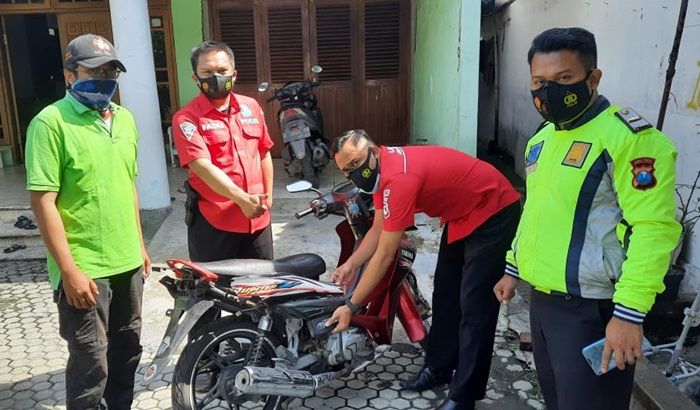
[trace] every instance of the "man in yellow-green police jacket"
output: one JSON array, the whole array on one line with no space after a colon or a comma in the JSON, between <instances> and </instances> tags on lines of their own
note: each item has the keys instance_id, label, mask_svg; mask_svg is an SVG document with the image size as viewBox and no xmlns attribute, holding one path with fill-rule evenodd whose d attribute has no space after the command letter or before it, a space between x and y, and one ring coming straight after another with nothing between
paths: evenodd
<instances>
[{"instance_id":1,"label":"man in yellow-green police jacket","mask_svg":"<svg viewBox=\"0 0 700 410\"><path fill-rule=\"evenodd\" d=\"M530 89L535 107L546 121L526 146L525 159L527 197L518 230L507 258L506 274L494 289L497 297L504 302L512 298L519 279L533 285L530 316L534 355L540 384L548 410L628 409L633 384L635 359L642 356L642 324L656 297L664 289L663 278L669 266L670 254L678 242L681 227L676 220L674 191L676 149L670 139L631 109L611 105L597 90L603 73L597 66L597 49L593 34L581 28L555 28L543 32L534 39L528 55L531 77ZM614 357L618 367L597 377L582 355L581 348L606 337L601 368L607 370L609 358Z\"/></svg>"}]
</instances>

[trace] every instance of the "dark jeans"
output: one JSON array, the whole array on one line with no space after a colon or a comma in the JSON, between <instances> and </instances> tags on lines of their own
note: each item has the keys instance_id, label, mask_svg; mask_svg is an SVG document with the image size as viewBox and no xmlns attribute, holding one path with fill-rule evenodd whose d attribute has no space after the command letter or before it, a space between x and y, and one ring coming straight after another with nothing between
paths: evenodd
<instances>
[{"instance_id":1,"label":"dark jeans","mask_svg":"<svg viewBox=\"0 0 700 410\"><path fill-rule=\"evenodd\" d=\"M105 404L111 410L130 409L133 400L135 373L143 350L140 344L142 292L144 280L138 268L127 272L94 280L100 293L96 297L97 305L89 309L78 309L69 305L61 287L54 293L59 315L59 330L61 337L67 341L69 354L66 370L66 401L67 409L82 410L104 408Z\"/></svg>"},{"instance_id":2,"label":"dark jeans","mask_svg":"<svg viewBox=\"0 0 700 410\"><path fill-rule=\"evenodd\" d=\"M616 369L597 377L581 353L582 348L605 337L605 329L613 314L614 305L611 300L584 299L567 295L549 295L533 289L530 304L530 316L534 357L538 375L538 379L548 410L609 410L628 409L632 392L634 376L634 366L629 366L623 371Z\"/></svg>"},{"instance_id":3,"label":"dark jeans","mask_svg":"<svg viewBox=\"0 0 700 410\"><path fill-rule=\"evenodd\" d=\"M491 362L497 319L500 306L493 291L494 286L504 275L505 255L510 246L518 224L521 205L517 202L500 211L485 222L467 237L447 245L447 232L449 225L443 231L434 280L432 327L429 332L426 356L426 365L445 371L455 370L449 396L452 400L462 403L471 403L484 398Z\"/></svg>"}]
</instances>

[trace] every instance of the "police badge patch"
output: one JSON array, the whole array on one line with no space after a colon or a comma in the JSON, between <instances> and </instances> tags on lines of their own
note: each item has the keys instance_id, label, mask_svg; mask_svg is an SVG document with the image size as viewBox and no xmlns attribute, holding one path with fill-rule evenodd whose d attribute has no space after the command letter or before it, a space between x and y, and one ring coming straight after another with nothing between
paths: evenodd
<instances>
[{"instance_id":1,"label":"police badge patch","mask_svg":"<svg viewBox=\"0 0 700 410\"><path fill-rule=\"evenodd\" d=\"M184 122L179 125L179 126L183 133L185 137L188 141L191 140L192 136L193 136L195 131L196 131L196 127L193 123L189 122Z\"/></svg>"},{"instance_id":2,"label":"police badge patch","mask_svg":"<svg viewBox=\"0 0 700 410\"><path fill-rule=\"evenodd\" d=\"M655 187L657 183L654 173L655 169L654 167L655 159L648 157L640 157L642 158L637 158L631 161L633 178L632 179L632 185L634 188L643 191Z\"/></svg>"},{"instance_id":3,"label":"police badge patch","mask_svg":"<svg viewBox=\"0 0 700 410\"><path fill-rule=\"evenodd\" d=\"M536 170L537 166L537 161L541 153L544 142L544 140L530 147L530 148L526 156L525 163L525 168L526 176L530 175L530 174Z\"/></svg>"}]
</instances>

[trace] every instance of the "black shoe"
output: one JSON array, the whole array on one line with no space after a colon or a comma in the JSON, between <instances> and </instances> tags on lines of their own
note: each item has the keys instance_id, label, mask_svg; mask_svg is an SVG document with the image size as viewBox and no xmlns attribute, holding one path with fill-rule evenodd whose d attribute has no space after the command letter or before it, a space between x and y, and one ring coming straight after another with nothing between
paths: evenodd
<instances>
[{"instance_id":1,"label":"black shoe","mask_svg":"<svg viewBox=\"0 0 700 410\"><path fill-rule=\"evenodd\" d=\"M441 385L448 384L452 378L452 371L440 370L430 366L426 366L421 369L420 372L410 379L399 383L403 389L419 392Z\"/></svg>"},{"instance_id":2,"label":"black shoe","mask_svg":"<svg viewBox=\"0 0 700 410\"><path fill-rule=\"evenodd\" d=\"M473 402L469 403L461 403L453 401L448 399L435 409L438 410L474 410L475 406Z\"/></svg>"}]
</instances>

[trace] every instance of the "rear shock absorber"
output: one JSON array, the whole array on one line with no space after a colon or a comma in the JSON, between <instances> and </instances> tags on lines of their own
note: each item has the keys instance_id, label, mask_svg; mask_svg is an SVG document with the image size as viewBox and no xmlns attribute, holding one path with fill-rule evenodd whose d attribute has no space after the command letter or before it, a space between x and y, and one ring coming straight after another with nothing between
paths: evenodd
<instances>
[{"instance_id":1,"label":"rear shock absorber","mask_svg":"<svg viewBox=\"0 0 700 410\"><path fill-rule=\"evenodd\" d=\"M270 331L272 327L272 317L268 314L266 314L259 319L257 336L248 353L248 357L246 361L248 366L262 366L261 361L264 355L264 347L266 332Z\"/></svg>"}]
</instances>

